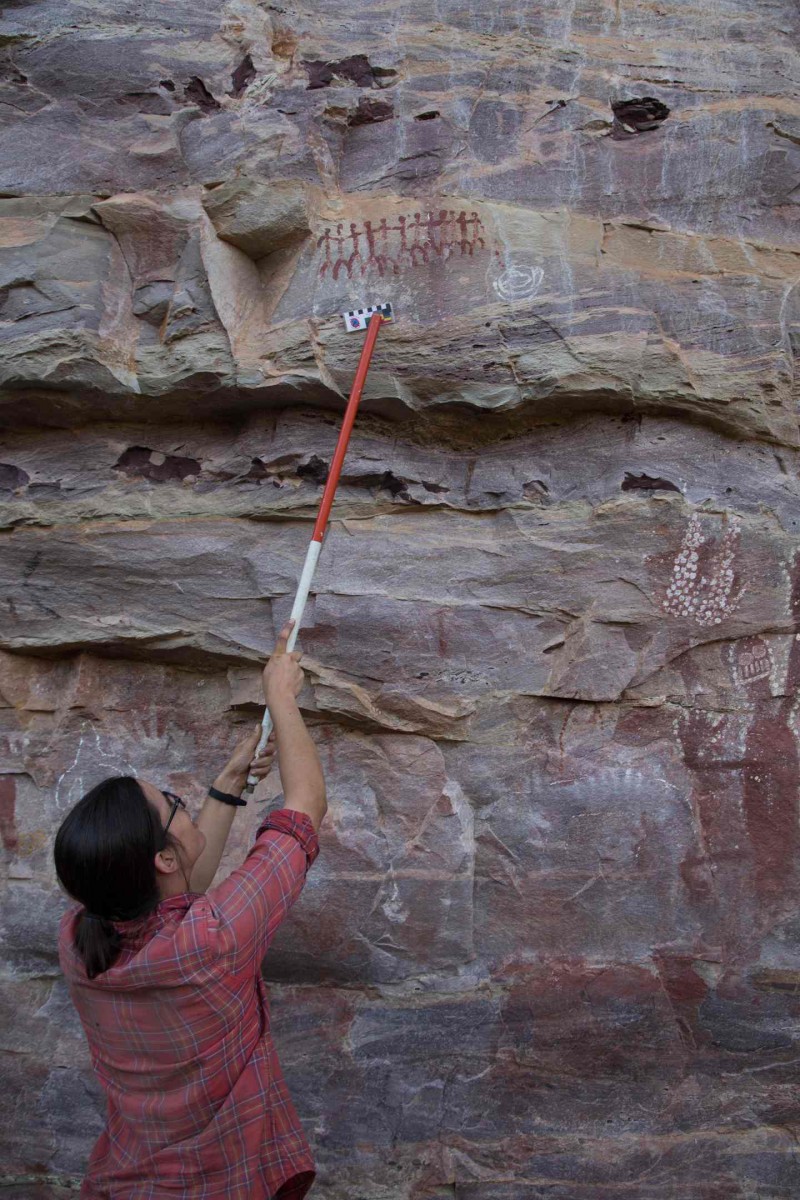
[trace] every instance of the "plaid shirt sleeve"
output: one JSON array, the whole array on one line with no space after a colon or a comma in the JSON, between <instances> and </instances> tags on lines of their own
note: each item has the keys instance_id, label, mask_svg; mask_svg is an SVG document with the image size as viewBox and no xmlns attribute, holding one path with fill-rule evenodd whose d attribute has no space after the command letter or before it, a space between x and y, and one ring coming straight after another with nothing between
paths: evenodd
<instances>
[{"instance_id":1,"label":"plaid shirt sleeve","mask_svg":"<svg viewBox=\"0 0 800 1200\"><path fill-rule=\"evenodd\" d=\"M262 960L278 928L302 890L308 869L319 854L319 843L310 817L295 810L283 808L270 813L258 830L255 842L243 864L222 883L206 893L211 938L232 973L258 972Z\"/></svg>"}]
</instances>

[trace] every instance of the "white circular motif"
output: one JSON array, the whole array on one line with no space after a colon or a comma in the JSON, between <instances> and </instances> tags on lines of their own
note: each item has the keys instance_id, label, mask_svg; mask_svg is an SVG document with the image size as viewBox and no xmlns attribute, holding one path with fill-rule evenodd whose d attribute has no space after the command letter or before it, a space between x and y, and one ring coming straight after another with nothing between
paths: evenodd
<instances>
[{"instance_id":1,"label":"white circular motif","mask_svg":"<svg viewBox=\"0 0 800 1200\"><path fill-rule=\"evenodd\" d=\"M540 267L512 266L505 270L493 284L494 289L500 298L505 301L529 299L538 291L544 276L544 271Z\"/></svg>"}]
</instances>

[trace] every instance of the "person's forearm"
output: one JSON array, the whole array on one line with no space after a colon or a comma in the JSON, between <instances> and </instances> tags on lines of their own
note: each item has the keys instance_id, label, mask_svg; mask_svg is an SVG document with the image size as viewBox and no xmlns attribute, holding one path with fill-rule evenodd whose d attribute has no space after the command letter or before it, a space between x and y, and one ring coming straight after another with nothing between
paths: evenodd
<instances>
[{"instance_id":1,"label":"person's forearm","mask_svg":"<svg viewBox=\"0 0 800 1200\"><path fill-rule=\"evenodd\" d=\"M205 801L196 823L205 836L207 844L193 867L189 886L193 892L205 892L211 884L218 869L237 808L208 796ZM214 781L213 785L217 790L236 796L240 795L246 781L246 776L223 771Z\"/></svg>"},{"instance_id":2,"label":"person's forearm","mask_svg":"<svg viewBox=\"0 0 800 1200\"><path fill-rule=\"evenodd\" d=\"M324 779L318 753L303 720L295 699L291 694L286 693L270 699L269 705L276 736L279 769L286 807L297 809L308 814L317 829L326 811L326 795Z\"/></svg>"}]
</instances>

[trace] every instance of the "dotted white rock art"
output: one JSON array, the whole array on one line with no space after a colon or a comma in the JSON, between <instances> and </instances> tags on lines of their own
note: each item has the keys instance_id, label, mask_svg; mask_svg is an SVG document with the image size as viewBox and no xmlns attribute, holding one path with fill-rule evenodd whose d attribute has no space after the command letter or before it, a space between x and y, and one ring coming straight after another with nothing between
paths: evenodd
<instances>
[{"instance_id":1,"label":"dotted white rock art","mask_svg":"<svg viewBox=\"0 0 800 1200\"><path fill-rule=\"evenodd\" d=\"M740 536L740 525L735 517L729 520L718 543L709 545L698 514L693 514L689 521L680 549L675 559L671 577L662 605L663 610L675 616L689 617L702 626L720 624L724 618L733 612L738 602L738 596L732 597L734 585L734 562Z\"/></svg>"},{"instance_id":2,"label":"dotted white rock art","mask_svg":"<svg viewBox=\"0 0 800 1200\"><path fill-rule=\"evenodd\" d=\"M493 284L494 290L503 301L523 300L531 297L536 294L544 277L543 269L539 267L516 265L507 268Z\"/></svg>"}]
</instances>

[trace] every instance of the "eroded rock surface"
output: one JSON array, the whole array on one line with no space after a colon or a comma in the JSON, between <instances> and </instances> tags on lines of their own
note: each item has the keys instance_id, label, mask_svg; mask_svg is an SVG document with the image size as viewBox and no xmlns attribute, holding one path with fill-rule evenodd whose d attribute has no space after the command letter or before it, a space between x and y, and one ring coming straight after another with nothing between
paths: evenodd
<instances>
[{"instance_id":1,"label":"eroded rock surface","mask_svg":"<svg viewBox=\"0 0 800 1200\"><path fill-rule=\"evenodd\" d=\"M530 1200L794 1197L800 1190L797 1020L800 1013L800 439L798 435L798 12L793 5L576 4L288 7L238 0L202 4L41 3L2 11L0 99L0 826L5 868L2 905L4 1101L0 1182L10 1199L53 1200L73 1193L104 1110L79 1027L59 977L53 937L64 902L51 869L53 831L80 794L108 774L129 770L195 800L259 710L259 667L289 609L361 343L343 328L340 311L390 299L398 320L382 330L301 636L308 676L302 698L331 791L321 858L267 962L278 1048L321 1169L315 1193L330 1200ZM279 782L273 778L237 820L221 873L239 862Z\"/></svg>"}]
</instances>

